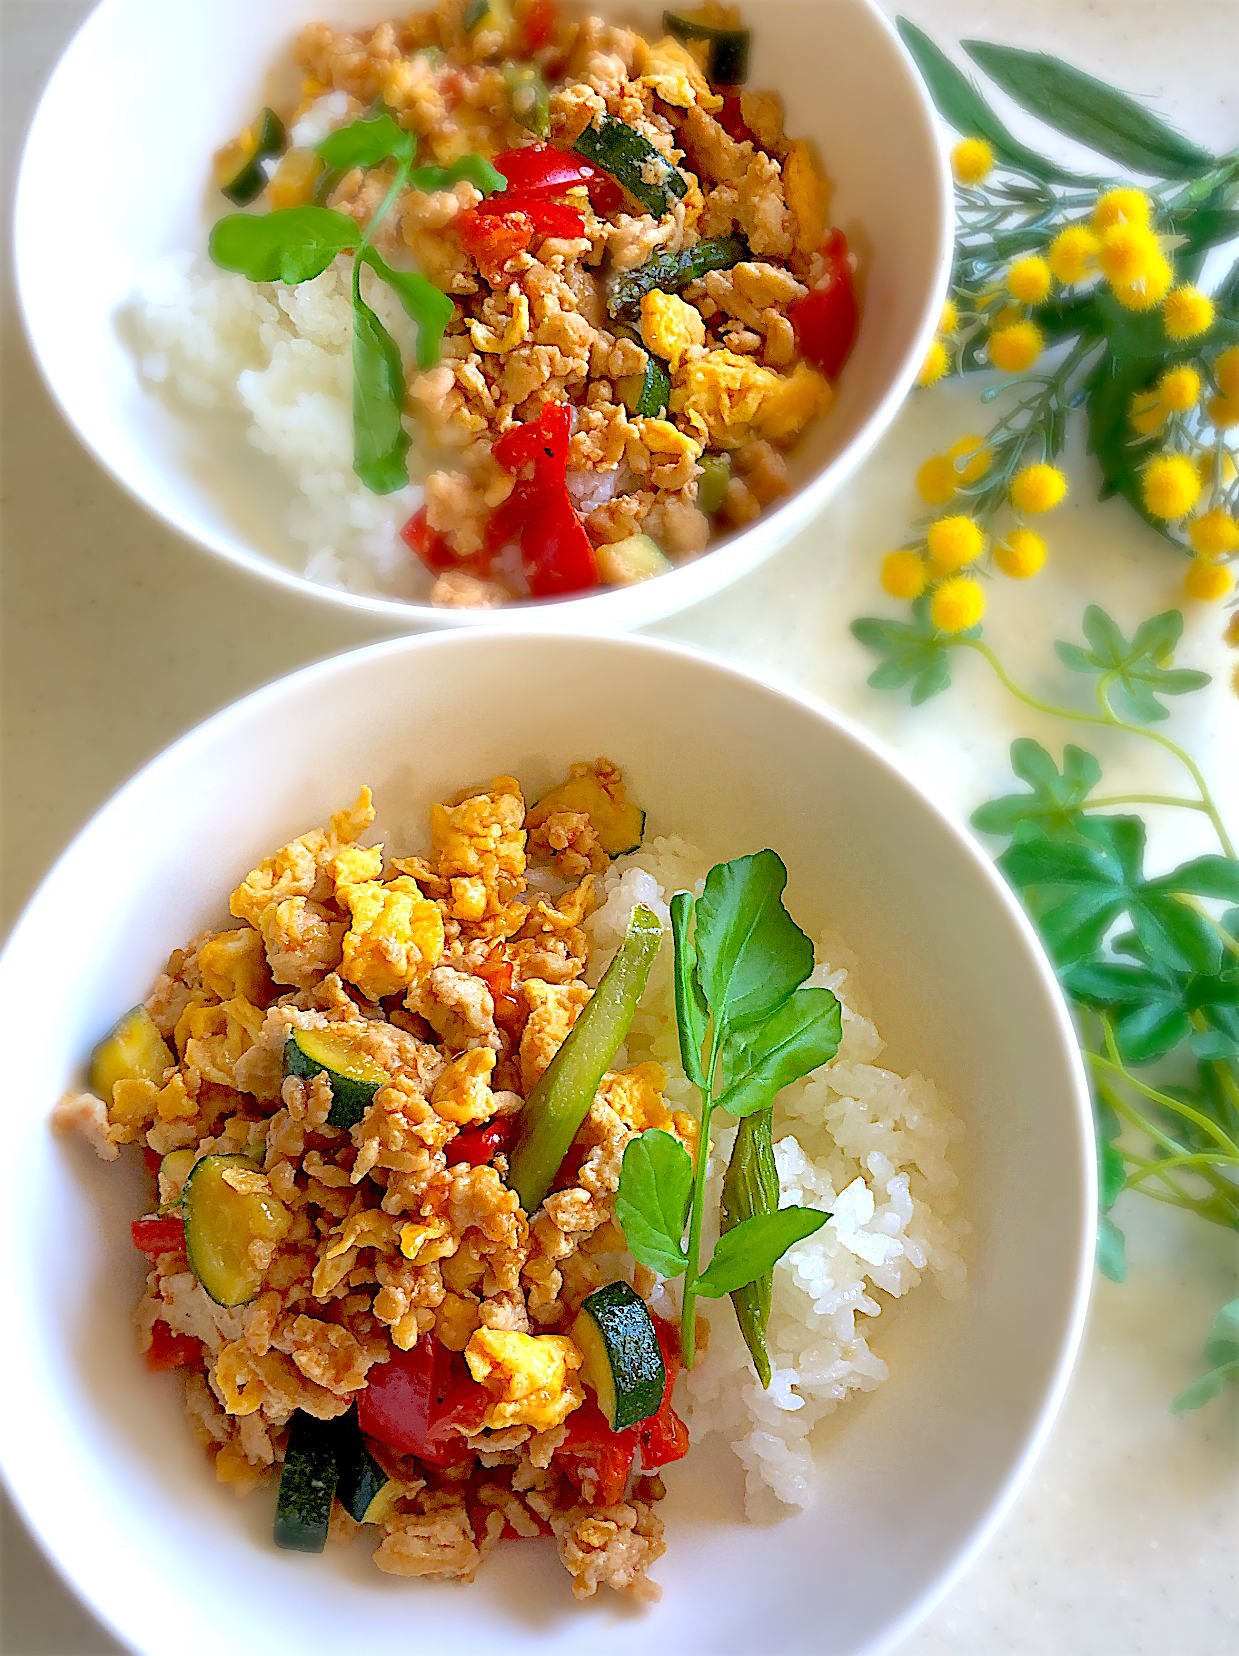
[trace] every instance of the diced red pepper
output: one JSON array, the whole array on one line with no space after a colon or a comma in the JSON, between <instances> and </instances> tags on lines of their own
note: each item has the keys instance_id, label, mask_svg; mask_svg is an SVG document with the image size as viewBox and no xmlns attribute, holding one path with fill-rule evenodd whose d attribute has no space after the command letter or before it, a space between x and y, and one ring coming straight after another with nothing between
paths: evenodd
<instances>
[{"instance_id":1,"label":"diced red pepper","mask_svg":"<svg viewBox=\"0 0 1239 1656\"><path fill-rule=\"evenodd\" d=\"M425 1335L407 1352L393 1347L390 1359L369 1369L366 1386L358 1395L357 1418L360 1431L400 1453L414 1455L432 1465L443 1466L469 1458L470 1451L462 1433L480 1427L488 1404L488 1393L469 1376L462 1359L442 1346L432 1335Z\"/></svg>"},{"instance_id":2,"label":"diced red pepper","mask_svg":"<svg viewBox=\"0 0 1239 1656\"><path fill-rule=\"evenodd\" d=\"M566 488L547 497L535 515L527 520L522 530L520 545L522 565L532 595L539 598L565 596L590 590L599 585L600 577L593 546L573 507Z\"/></svg>"},{"instance_id":3,"label":"diced red pepper","mask_svg":"<svg viewBox=\"0 0 1239 1656\"><path fill-rule=\"evenodd\" d=\"M401 530L401 536L431 573L439 573L457 566L458 562L446 538L428 525L427 510L423 505L406 523Z\"/></svg>"},{"instance_id":4,"label":"diced red pepper","mask_svg":"<svg viewBox=\"0 0 1239 1656\"><path fill-rule=\"evenodd\" d=\"M162 1162L162 1156L148 1146L142 1146L142 1154L147 1171L157 1178Z\"/></svg>"},{"instance_id":5,"label":"diced red pepper","mask_svg":"<svg viewBox=\"0 0 1239 1656\"><path fill-rule=\"evenodd\" d=\"M512 993L514 973L513 963L497 955L478 968L477 975L484 979L492 995L495 1022L509 1031L523 1026L527 1014L520 998Z\"/></svg>"},{"instance_id":6,"label":"diced red pepper","mask_svg":"<svg viewBox=\"0 0 1239 1656\"><path fill-rule=\"evenodd\" d=\"M512 1130L513 1118L508 1117L484 1126L461 1131L446 1146L447 1166L463 1165L480 1166L490 1162L497 1153L506 1146Z\"/></svg>"},{"instance_id":7,"label":"diced red pepper","mask_svg":"<svg viewBox=\"0 0 1239 1656\"><path fill-rule=\"evenodd\" d=\"M715 118L736 142L752 142L755 147L760 147L754 134L744 121L741 109L741 101L738 93L723 92L723 108L716 113Z\"/></svg>"},{"instance_id":8,"label":"diced red pepper","mask_svg":"<svg viewBox=\"0 0 1239 1656\"><path fill-rule=\"evenodd\" d=\"M525 52L535 52L550 43L559 14L559 7L555 0L531 0L520 16L520 25Z\"/></svg>"},{"instance_id":9,"label":"diced red pepper","mask_svg":"<svg viewBox=\"0 0 1239 1656\"><path fill-rule=\"evenodd\" d=\"M790 309L788 314L793 326L801 355L816 365L831 379L838 375L854 344L859 324L858 309L846 239L842 232L833 229L818 254L823 263L823 274L804 299Z\"/></svg>"},{"instance_id":10,"label":"diced red pepper","mask_svg":"<svg viewBox=\"0 0 1239 1656\"><path fill-rule=\"evenodd\" d=\"M664 1362L666 1381L660 1406L656 1414L639 1423L635 1428L640 1442L642 1467L644 1471L653 1471L680 1459L688 1452L690 1441L687 1427L673 1409L671 1401L676 1378L681 1366L678 1330L671 1323L653 1313L652 1318Z\"/></svg>"},{"instance_id":11,"label":"diced red pepper","mask_svg":"<svg viewBox=\"0 0 1239 1656\"><path fill-rule=\"evenodd\" d=\"M595 210L605 215L623 204L624 194L617 182L602 168L580 156L547 143L537 143L505 152L494 158L493 165L508 180L508 192L530 192L540 195L554 195L582 185L588 187Z\"/></svg>"},{"instance_id":12,"label":"diced red pepper","mask_svg":"<svg viewBox=\"0 0 1239 1656\"><path fill-rule=\"evenodd\" d=\"M200 1365L203 1347L200 1341L192 1336L175 1332L161 1319L153 1323L151 1331L151 1343L145 1355L147 1369L158 1372L183 1367Z\"/></svg>"},{"instance_id":13,"label":"diced red pepper","mask_svg":"<svg viewBox=\"0 0 1239 1656\"><path fill-rule=\"evenodd\" d=\"M622 1499L638 1446L637 1431L633 1427L614 1433L592 1399L588 1399L567 1417L565 1441L554 1454L554 1459L566 1476L592 1504L610 1506Z\"/></svg>"},{"instance_id":14,"label":"diced red pepper","mask_svg":"<svg viewBox=\"0 0 1239 1656\"><path fill-rule=\"evenodd\" d=\"M573 408L567 401L554 401L545 403L537 420L514 425L497 440L492 451L497 463L515 474L527 466L534 467L534 479L541 489L565 485Z\"/></svg>"},{"instance_id":15,"label":"diced red pepper","mask_svg":"<svg viewBox=\"0 0 1239 1656\"><path fill-rule=\"evenodd\" d=\"M501 216L505 219L517 213L528 219L537 235L570 238L583 236L585 227L584 218L579 212L561 203L548 200L542 195L528 190L506 192L486 199L473 210L484 216Z\"/></svg>"},{"instance_id":16,"label":"diced red pepper","mask_svg":"<svg viewBox=\"0 0 1239 1656\"><path fill-rule=\"evenodd\" d=\"M452 222L464 249L474 260L484 275L491 279L513 258L525 251L534 235L534 226L528 215L520 212L498 211L482 212L478 207L462 211Z\"/></svg>"},{"instance_id":17,"label":"diced red pepper","mask_svg":"<svg viewBox=\"0 0 1239 1656\"><path fill-rule=\"evenodd\" d=\"M164 1254L185 1251L185 1235L183 1219L177 1216L161 1216L157 1217L144 1217L131 1223L131 1236L135 1246L153 1260Z\"/></svg>"}]
</instances>

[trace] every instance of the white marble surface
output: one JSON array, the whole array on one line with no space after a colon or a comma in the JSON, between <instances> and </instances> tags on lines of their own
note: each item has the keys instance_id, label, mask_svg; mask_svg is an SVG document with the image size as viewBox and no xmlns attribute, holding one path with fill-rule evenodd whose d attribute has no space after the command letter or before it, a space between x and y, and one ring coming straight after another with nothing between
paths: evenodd
<instances>
[{"instance_id":1,"label":"white marble surface","mask_svg":"<svg viewBox=\"0 0 1239 1656\"><path fill-rule=\"evenodd\" d=\"M255 585L174 540L99 474L64 428L33 368L6 288L3 319L3 918L6 925L66 841L130 772L188 727L261 682L381 635L368 621ZM1224 1656L1239 1646L1239 1504L1234 1397L1178 1420L1166 1402L1198 1369L1203 1332L1216 1305L1236 1292L1235 1239L1129 1196L1116 1214L1128 1232L1131 1271L1124 1287L1098 1282L1083 1355L1061 1418L1024 1495L982 1558L902 1648L913 1656ZM843 709L898 748L921 783L961 813L1007 784L1006 745L1021 732L1061 746L1062 734L1002 697L976 658L960 664L955 691L919 710L864 687L870 660L847 634L854 615L889 610L874 586L875 564L916 509L910 475L923 456L982 423L972 390L946 389L915 400L857 480L818 523L772 563L726 594L656 629L775 672ZM973 35L1051 50L1146 96L1199 140L1225 150L1239 145L1239 9L1234 0L1045 0L1036 8L1003 0L906 0L903 7L941 41ZM1074 500L1048 523L1053 567L1031 586L997 583L986 633L1023 682L1048 688L1056 679L1049 641L1073 629L1086 602L1101 601L1126 625L1178 603L1182 566L1118 503L1094 504L1095 473L1077 451ZM110 1656L119 1649L61 1585L5 1505L0 1587L0 1649L9 1656ZM38 86L88 5L85 0L1 0L6 201L20 141ZM1168 727L1211 771L1232 823L1239 820L1239 703L1218 685L1178 709ZM1117 747L1106 751L1107 789L1167 787L1174 765ZM1179 662L1225 671L1218 611L1191 606ZM1178 823L1159 825L1154 855L1167 861L1197 848Z\"/></svg>"}]
</instances>

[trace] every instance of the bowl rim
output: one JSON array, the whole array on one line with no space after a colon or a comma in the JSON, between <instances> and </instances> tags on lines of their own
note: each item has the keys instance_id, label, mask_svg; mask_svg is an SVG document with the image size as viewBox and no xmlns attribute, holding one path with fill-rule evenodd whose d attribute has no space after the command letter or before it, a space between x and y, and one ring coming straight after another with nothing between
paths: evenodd
<instances>
[{"instance_id":1,"label":"bowl rim","mask_svg":"<svg viewBox=\"0 0 1239 1656\"><path fill-rule=\"evenodd\" d=\"M910 390L934 335L949 285L954 243L954 194L945 138L928 90L895 26L876 0L849 0L869 14L903 73L934 177L937 199L934 277L923 300L920 324L899 368L866 420L838 454L784 501L726 537L705 556L676 567L656 580L569 598L519 601L493 610L452 609L325 585L196 523L187 512L151 501L99 448L54 379L37 339L28 297L38 280L37 260L25 255L34 238L23 230L38 194L32 155L63 69L129 0L98 0L57 60L40 95L23 142L12 213L12 260L23 331L41 378L63 419L92 460L146 513L200 553L216 556L237 571L343 610L380 617L407 630L473 630L501 625L527 629L630 628L658 620L709 597L770 557L818 514L840 485L862 464L889 428Z\"/></svg>"},{"instance_id":2,"label":"bowl rim","mask_svg":"<svg viewBox=\"0 0 1239 1656\"><path fill-rule=\"evenodd\" d=\"M1082 1176L1079 1247L1070 1302L1052 1374L1021 1451L948 1564L892 1624L851 1656L884 1656L933 1610L976 1560L1007 1515L1043 1449L1061 1407L1080 1350L1094 1275L1098 1193L1092 1110L1086 1071L1069 1013L1050 962L1028 916L986 852L964 825L905 772L895 751L848 716L798 688L697 647L647 636L581 629L568 633L560 629L496 628L486 633L446 631L403 635L323 658L263 685L209 716L151 759L113 793L71 840L28 900L0 947L0 983L20 950L26 931L39 924L39 911L47 895L105 819L124 808L129 796L259 711L310 686L390 656L491 646L499 638L530 644L606 644L638 654L673 656L693 668L728 676L813 716L836 732L899 785L943 828L1014 924L1041 985L1071 1082L1068 1109ZM61 1560L50 1524L42 1521L28 1492L38 1480L35 1452L29 1458L17 1436L8 1433L0 1444L0 1477L32 1537L74 1595L79 1596L70 1562ZM161 1656L153 1647L134 1643L122 1619L122 1607L78 1600L124 1644L145 1656Z\"/></svg>"}]
</instances>

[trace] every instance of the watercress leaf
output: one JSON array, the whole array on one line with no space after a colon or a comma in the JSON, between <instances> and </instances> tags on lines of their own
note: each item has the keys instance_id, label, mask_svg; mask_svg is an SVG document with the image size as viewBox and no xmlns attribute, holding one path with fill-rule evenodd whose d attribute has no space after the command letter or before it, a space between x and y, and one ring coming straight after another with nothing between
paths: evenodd
<instances>
[{"instance_id":1,"label":"watercress leaf","mask_svg":"<svg viewBox=\"0 0 1239 1656\"><path fill-rule=\"evenodd\" d=\"M1162 178L1194 178L1214 163L1214 155L1179 134L1127 95L1051 55L977 41L963 41L964 50L1005 93L1044 122L1128 169Z\"/></svg>"},{"instance_id":2,"label":"watercress leaf","mask_svg":"<svg viewBox=\"0 0 1239 1656\"><path fill-rule=\"evenodd\" d=\"M1098 1268L1107 1279L1120 1284L1126 1279L1127 1265L1124 1234L1107 1215L1101 1214L1098 1221L1096 1259Z\"/></svg>"},{"instance_id":3,"label":"watercress leaf","mask_svg":"<svg viewBox=\"0 0 1239 1656\"><path fill-rule=\"evenodd\" d=\"M370 246L366 246L359 255L388 285L396 295L405 311L418 327L415 354L416 367L423 370L435 366L439 358L443 331L454 314L454 302L419 272L395 270Z\"/></svg>"},{"instance_id":4,"label":"watercress leaf","mask_svg":"<svg viewBox=\"0 0 1239 1656\"><path fill-rule=\"evenodd\" d=\"M357 282L361 264L354 272L353 391L354 466L358 478L376 494L390 493L409 484L406 456L411 442L402 420L405 383L398 346L377 316L361 297Z\"/></svg>"},{"instance_id":5,"label":"watercress leaf","mask_svg":"<svg viewBox=\"0 0 1239 1656\"><path fill-rule=\"evenodd\" d=\"M1167 874L1148 881L1147 888L1151 890L1171 890L1225 900L1239 900L1239 862L1219 855L1205 855L1183 864Z\"/></svg>"},{"instance_id":6,"label":"watercress leaf","mask_svg":"<svg viewBox=\"0 0 1239 1656\"><path fill-rule=\"evenodd\" d=\"M325 207L308 205L278 209L265 214L234 213L221 218L211 230L208 246L211 259L221 268L239 273L256 282L280 280L293 285L312 279L326 270L341 251L358 246L363 230L348 216Z\"/></svg>"},{"instance_id":7,"label":"watercress leaf","mask_svg":"<svg viewBox=\"0 0 1239 1656\"><path fill-rule=\"evenodd\" d=\"M686 1148L669 1133L652 1128L629 1142L624 1152L615 1210L630 1250L641 1263L665 1277L674 1277L684 1272L688 1261L682 1243L693 1183L693 1162Z\"/></svg>"},{"instance_id":8,"label":"watercress leaf","mask_svg":"<svg viewBox=\"0 0 1239 1656\"><path fill-rule=\"evenodd\" d=\"M915 25L906 18L898 17L897 24L900 35L928 87L939 112L948 123L963 135L984 137L1000 160L1044 179L1065 182L1085 182L1079 176L1066 171L1021 143L1011 135L967 76Z\"/></svg>"},{"instance_id":9,"label":"watercress leaf","mask_svg":"<svg viewBox=\"0 0 1239 1656\"><path fill-rule=\"evenodd\" d=\"M701 1089L706 1085L701 1056L710 1012L698 979L696 947L691 933L696 907L691 893L682 890L672 897L670 907L675 956L674 965L675 1000L681 1058L687 1077Z\"/></svg>"},{"instance_id":10,"label":"watercress leaf","mask_svg":"<svg viewBox=\"0 0 1239 1656\"><path fill-rule=\"evenodd\" d=\"M757 1026L748 1027L732 1050L725 1089L716 1102L738 1118L769 1107L782 1088L831 1059L837 1051L841 1037L841 1007L830 990L800 986Z\"/></svg>"},{"instance_id":11,"label":"watercress leaf","mask_svg":"<svg viewBox=\"0 0 1239 1656\"><path fill-rule=\"evenodd\" d=\"M697 1291L703 1297L718 1298L736 1291L771 1269L789 1248L821 1228L831 1216L828 1212L789 1204L771 1213L753 1215L721 1235L709 1265L698 1280Z\"/></svg>"},{"instance_id":12,"label":"watercress leaf","mask_svg":"<svg viewBox=\"0 0 1239 1656\"><path fill-rule=\"evenodd\" d=\"M971 816L971 824L980 831L1010 837L1022 822L1035 822L1053 837L1074 837L1084 799L1101 778L1101 766L1093 755L1069 743L1064 749L1061 774L1047 751L1031 738L1021 738L1012 743L1010 752L1012 771L1029 784L1032 792L1011 794L982 804Z\"/></svg>"},{"instance_id":13,"label":"watercress leaf","mask_svg":"<svg viewBox=\"0 0 1239 1656\"><path fill-rule=\"evenodd\" d=\"M788 873L778 853L768 849L711 868L696 904L696 943L698 978L717 1022L734 1031L763 1020L809 976L814 966L813 943L795 923L781 900Z\"/></svg>"},{"instance_id":14,"label":"watercress leaf","mask_svg":"<svg viewBox=\"0 0 1239 1656\"><path fill-rule=\"evenodd\" d=\"M459 182L466 181L472 184L484 195L505 192L508 187L508 179L480 154L467 153L454 160L445 170L446 177L443 188L450 188Z\"/></svg>"},{"instance_id":15,"label":"watercress leaf","mask_svg":"<svg viewBox=\"0 0 1239 1656\"><path fill-rule=\"evenodd\" d=\"M400 127L389 111L382 111L375 116L361 118L330 134L316 146L318 155L329 167L344 172L356 167L373 167L386 160L408 161L412 159L416 149L416 136Z\"/></svg>"}]
</instances>

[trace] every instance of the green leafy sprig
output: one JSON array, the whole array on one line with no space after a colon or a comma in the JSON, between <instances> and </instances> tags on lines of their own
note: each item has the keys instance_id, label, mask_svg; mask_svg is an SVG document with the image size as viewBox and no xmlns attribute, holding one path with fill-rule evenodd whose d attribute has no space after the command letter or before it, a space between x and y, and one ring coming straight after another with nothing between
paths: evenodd
<instances>
[{"instance_id":1,"label":"green leafy sprig","mask_svg":"<svg viewBox=\"0 0 1239 1656\"><path fill-rule=\"evenodd\" d=\"M661 1130L647 1130L626 1147L616 1205L617 1217L636 1259L666 1278L684 1277L681 1345L687 1367L694 1361L696 1299L731 1296L747 1346L764 1385L771 1376L764 1340L774 1265L791 1246L813 1233L830 1217L825 1211L791 1205L780 1208L771 1137L772 1103L781 1089L835 1056L841 1036L841 1006L831 991L805 986L814 966L813 944L792 919L781 900L788 874L776 852L765 850L712 868L699 899L680 891L671 902L677 1020L682 1063L702 1098L699 1146L695 1160L677 1139ZM740 1121L724 1184L719 1242L704 1269L700 1257L711 1121L719 1108Z\"/></svg>"},{"instance_id":2,"label":"green leafy sprig","mask_svg":"<svg viewBox=\"0 0 1239 1656\"><path fill-rule=\"evenodd\" d=\"M853 625L856 636L886 659L869 681L879 687L909 684L914 702L950 685L949 652L966 649L984 658L1008 692L1029 708L1077 726L1089 725L1153 743L1181 763L1193 786L1184 794L1101 794L1102 765L1090 751L1067 743L1059 765L1039 743L1024 737L1011 744L1011 769L1027 787L982 804L970 819L977 830L1010 842L996 860L1035 922L1074 1013L1092 1085L1099 1173L1098 1268L1115 1282L1126 1277L1125 1240L1110 1211L1128 1189L1239 1231L1239 858L1204 775L1186 750L1150 726L1168 717L1163 697L1195 693L1210 682L1209 675L1169 664L1183 627L1178 611L1151 617L1128 638L1105 611L1091 605L1081 621L1085 644L1058 641L1055 652L1068 671L1093 677L1096 712L1045 702L1016 685L989 646L975 636L937 634L922 607L914 627L868 619ZM1212 823L1220 849L1152 877L1144 871L1146 824L1123 807L1154 806L1200 812ZM1220 1311L1205 1352L1211 1370L1174 1400L1176 1411L1201 1406L1239 1374L1238 1301ZM1156 1081L1134 1072L1158 1065Z\"/></svg>"},{"instance_id":3,"label":"green leafy sprig","mask_svg":"<svg viewBox=\"0 0 1239 1656\"><path fill-rule=\"evenodd\" d=\"M393 269L371 245L386 214L406 187L432 193L466 179L485 194L506 188L507 181L481 155L465 155L447 167L414 167L417 138L400 127L389 112L381 111L333 132L317 146L317 153L332 172L389 167L391 182L365 230L349 215L324 206L308 205L278 209L264 214L234 213L223 217L212 229L208 251L216 264L256 281L283 281L293 286L321 275L341 252L352 252L354 470L363 484L377 494L389 493L407 485L409 437L403 422L405 378L398 344L360 292L363 265L389 287L417 328L415 363L422 370L437 363L442 335L453 313L453 302L418 271Z\"/></svg>"}]
</instances>

